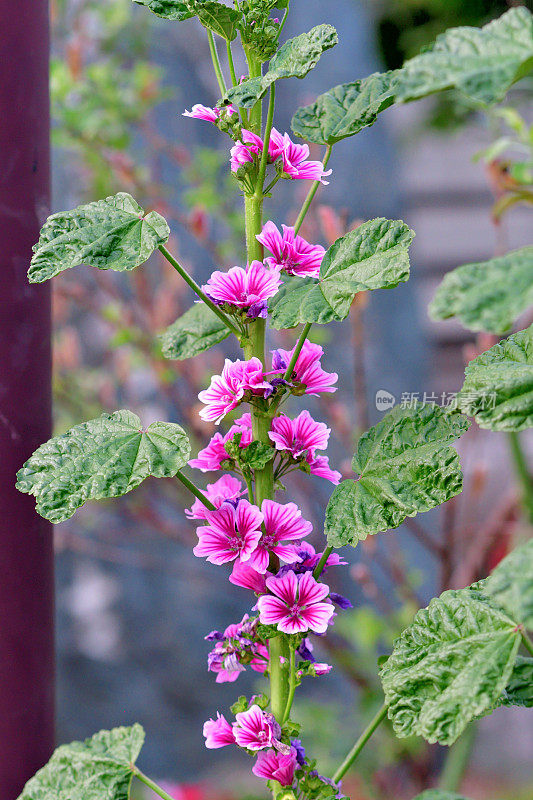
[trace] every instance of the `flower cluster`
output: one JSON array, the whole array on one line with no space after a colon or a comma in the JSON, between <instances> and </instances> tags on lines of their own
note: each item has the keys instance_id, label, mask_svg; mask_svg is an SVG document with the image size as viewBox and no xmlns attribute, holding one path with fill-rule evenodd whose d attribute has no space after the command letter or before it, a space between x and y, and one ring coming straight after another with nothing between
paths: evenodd
<instances>
[{"instance_id":1,"label":"flower cluster","mask_svg":"<svg viewBox=\"0 0 533 800\"><path fill-rule=\"evenodd\" d=\"M269 139L267 161L271 164L275 163L281 175L289 179L299 179L317 181L327 185L325 178L331 174L331 170L325 171L322 162L308 160L310 152L307 144L301 145L293 142L287 133L282 134L273 127ZM241 132L241 139L237 140L230 152L230 162L231 170L236 173L240 167L255 163L259 155L263 152L264 144L263 140L253 132L243 128Z\"/></svg>"}]
</instances>

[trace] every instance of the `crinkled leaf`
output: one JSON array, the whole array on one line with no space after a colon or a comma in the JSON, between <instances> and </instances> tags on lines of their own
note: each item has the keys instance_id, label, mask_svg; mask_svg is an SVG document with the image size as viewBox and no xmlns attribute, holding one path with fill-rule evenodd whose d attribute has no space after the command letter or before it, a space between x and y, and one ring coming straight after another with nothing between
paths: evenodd
<instances>
[{"instance_id":1,"label":"crinkled leaf","mask_svg":"<svg viewBox=\"0 0 533 800\"><path fill-rule=\"evenodd\" d=\"M516 705L529 708L533 707L533 658L519 655L517 657L510 677L501 699L501 705L508 706Z\"/></svg>"},{"instance_id":2,"label":"crinkled leaf","mask_svg":"<svg viewBox=\"0 0 533 800\"><path fill-rule=\"evenodd\" d=\"M384 73L375 73L364 79L336 86L318 97L314 103L298 109L292 119L291 126L294 133L312 143L331 145L343 139L354 135L364 128L374 124L379 113L393 104L396 75L395 70Z\"/></svg>"},{"instance_id":3,"label":"crinkled leaf","mask_svg":"<svg viewBox=\"0 0 533 800\"><path fill-rule=\"evenodd\" d=\"M468 800L463 795L459 795L453 792L444 791L439 789L430 789L417 796L414 800Z\"/></svg>"},{"instance_id":4,"label":"crinkled leaf","mask_svg":"<svg viewBox=\"0 0 533 800\"><path fill-rule=\"evenodd\" d=\"M258 469L262 469L275 457L275 449L271 446L255 440L245 447L241 447L240 444L242 437L242 433L236 433L232 439L225 444L225 449L229 456L236 461L241 468Z\"/></svg>"},{"instance_id":5,"label":"crinkled leaf","mask_svg":"<svg viewBox=\"0 0 533 800\"><path fill-rule=\"evenodd\" d=\"M293 77L304 78L311 69L315 67L322 53L336 45L338 41L337 31L330 25L322 24L315 27L311 30L285 42L271 60L267 71L264 76L257 78L252 78L233 88L226 95L227 100L239 106L247 108L252 106L262 97L273 82L279 79Z\"/></svg>"},{"instance_id":6,"label":"crinkled leaf","mask_svg":"<svg viewBox=\"0 0 533 800\"><path fill-rule=\"evenodd\" d=\"M471 720L482 715L498 702L510 678L520 642L520 635L513 620L481 594L467 590L445 592L416 614L414 621L394 643L393 653L380 672L389 715L396 733L401 738L416 734L422 736L429 742L450 745L457 739Z\"/></svg>"},{"instance_id":7,"label":"crinkled leaf","mask_svg":"<svg viewBox=\"0 0 533 800\"><path fill-rule=\"evenodd\" d=\"M429 308L430 315L435 319L445 319L458 316L467 329L501 334L511 328L517 317L533 303L533 245L510 252L504 256L480 263L467 264L448 273L439 287Z\"/></svg>"},{"instance_id":8,"label":"crinkled leaf","mask_svg":"<svg viewBox=\"0 0 533 800\"><path fill-rule=\"evenodd\" d=\"M131 727L121 727L108 731L101 731L83 742L74 742L57 748L49 761L25 786L18 800L105 800L128 800L133 767L144 742L144 731L140 725L136 724Z\"/></svg>"},{"instance_id":9,"label":"crinkled leaf","mask_svg":"<svg viewBox=\"0 0 533 800\"><path fill-rule=\"evenodd\" d=\"M224 340L230 333L228 327L203 303L196 303L180 317L161 335L162 351L165 358L184 360L195 356Z\"/></svg>"},{"instance_id":10,"label":"crinkled leaf","mask_svg":"<svg viewBox=\"0 0 533 800\"><path fill-rule=\"evenodd\" d=\"M42 516L56 523L69 518L87 501L121 496L130 491L149 476L172 477L189 459L190 443L184 430L177 423L153 422L146 430L142 430L140 418L131 411L121 410L75 426L62 435L51 439L38 448L17 474L17 489L37 497L36 510Z\"/></svg>"},{"instance_id":11,"label":"crinkled leaf","mask_svg":"<svg viewBox=\"0 0 533 800\"><path fill-rule=\"evenodd\" d=\"M533 68L533 15L524 6L511 9L495 20L480 28L462 26L450 29L438 36L433 46L417 56L407 61L398 73L398 84L395 91L397 101L410 101L449 88L456 88L476 102L490 104L502 99L511 85Z\"/></svg>"},{"instance_id":12,"label":"crinkled leaf","mask_svg":"<svg viewBox=\"0 0 533 800\"><path fill-rule=\"evenodd\" d=\"M355 545L369 535L398 527L405 519L435 507L462 492L462 475L458 454L450 445L467 430L469 423L463 415L446 413L439 406L431 404L418 404L413 408L397 406L384 416L382 420L361 437L353 461L353 469L361 475L357 481L345 480L336 487L326 509L325 531L329 544L338 547L348 544Z\"/></svg>"},{"instance_id":13,"label":"crinkled leaf","mask_svg":"<svg viewBox=\"0 0 533 800\"><path fill-rule=\"evenodd\" d=\"M145 6L158 16L171 20L177 20L182 21L192 17L195 12L190 9L189 3L182 0L132 0L137 4Z\"/></svg>"},{"instance_id":14,"label":"crinkled leaf","mask_svg":"<svg viewBox=\"0 0 533 800\"><path fill-rule=\"evenodd\" d=\"M98 268L120 271L130 270L145 262L157 247L167 241L170 233L166 220L156 212L146 213L129 194L122 192L102 200L79 206L71 211L57 213L49 217L41 230L39 241L33 248L34 252L28 274L29 281L33 283L42 282L71 267L86 263Z\"/></svg>"},{"instance_id":15,"label":"crinkled leaf","mask_svg":"<svg viewBox=\"0 0 533 800\"><path fill-rule=\"evenodd\" d=\"M202 25L229 41L235 39L242 14L238 11L213 0L202 0L204 1L195 5L195 12Z\"/></svg>"},{"instance_id":16,"label":"crinkled leaf","mask_svg":"<svg viewBox=\"0 0 533 800\"><path fill-rule=\"evenodd\" d=\"M462 388L457 397L458 406L466 414L475 418L480 427L494 430L519 431L533 426L533 324L526 329L510 336L468 363L465 372L465 380Z\"/></svg>"},{"instance_id":17,"label":"crinkled leaf","mask_svg":"<svg viewBox=\"0 0 533 800\"><path fill-rule=\"evenodd\" d=\"M488 578L483 581L482 592L491 598L519 623L529 629L533 630L533 538L526 543L515 549L501 561Z\"/></svg>"},{"instance_id":18,"label":"crinkled leaf","mask_svg":"<svg viewBox=\"0 0 533 800\"><path fill-rule=\"evenodd\" d=\"M394 287L409 278L409 246L415 234L402 221L379 218L364 223L355 230L338 239L326 252L321 265L319 282L312 279L293 279L286 282L270 304L273 328L279 329L293 327L301 323L311 322L323 324L346 318L357 292Z\"/></svg>"}]
</instances>

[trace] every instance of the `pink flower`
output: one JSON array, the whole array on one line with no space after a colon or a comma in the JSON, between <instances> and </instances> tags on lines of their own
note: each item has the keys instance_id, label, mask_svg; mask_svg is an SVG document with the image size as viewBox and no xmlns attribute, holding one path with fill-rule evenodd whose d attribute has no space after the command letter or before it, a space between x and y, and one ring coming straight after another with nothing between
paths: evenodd
<instances>
[{"instance_id":1,"label":"pink flower","mask_svg":"<svg viewBox=\"0 0 533 800\"><path fill-rule=\"evenodd\" d=\"M295 633L301 633L311 630L317 633L324 633L334 612L334 606L329 602L323 602L329 593L329 588L326 584L318 583L309 571L297 576L292 570L281 577L271 577L266 580L267 587L274 594L261 596L258 601L257 606L260 612L260 623L267 625L276 625L280 631L290 634Z\"/></svg>"},{"instance_id":2,"label":"pink flower","mask_svg":"<svg viewBox=\"0 0 533 800\"><path fill-rule=\"evenodd\" d=\"M287 541L300 540L312 532L312 524L301 517L301 512L293 502L283 505L271 500L265 499L260 507L264 518L264 532L255 549L249 559L249 564L260 573L266 573L269 564L270 554L273 553L288 563L300 560L293 545L283 544Z\"/></svg>"},{"instance_id":3,"label":"pink flower","mask_svg":"<svg viewBox=\"0 0 533 800\"><path fill-rule=\"evenodd\" d=\"M250 662L250 666L253 670L257 672L264 673L268 669L269 663L269 652L267 647L262 644L258 644L255 648L256 653L254 657Z\"/></svg>"},{"instance_id":4,"label":"pink flower","mask_svg":"<svg viewBox=\"0 0 533 800\"><path fill-rule=\"evenodd\" d=\"M230 582L235 585L252 591L257 594L267 593L265 576L252 567L247 563L236 561L234 565L232 573L229 578Z\"/></svg>"},{"instance_id":5,"label":"pink flower","mask_svg":"<svg viewBox=\"0 0 533 800\"><path fill-rule=\"evenodd\" d=\"M318 344L314 344L306 340L298 357L290 380L293 384L301 384L305 389L305 394L316 394L320 392L333 392L337 390L331 385L337 382L338 377L337 373L326 373L322 368L320 362L324 350ZM273 351L272 370L277 373L282 373L286 371L295 348L290 351L280 349Z\"/></svg>"},{"instance_id":6,"label":"pink flower","mask_svg":"<svg viewBox=\"0 0 533 800\"><path fill-rule=\"evenodd\" d=\"M226 460L230 457L225 448L226 443L234 438L236 433L241 433L240 446L245 447L249 445L253 439L251 423L251 413L246 413L237 419L225 435L218 433L214 435L207 446L199 452L198 457L189 461L189 466L193 468L199 469L204 472L211 471L216 471L220 469L222 462Z\"/></svg>"},{"instance_id":7,"label":"pink flower","mask_svg":"<svg viewBox=\"0 0 533 800\"><path fill-rule=\"evenodd\" d=\"M263 141L259 136L248 130L243 128L242 131L242 141L238 140L230 152L230 165L233 172L237 171L239 167L247 163L253 162L256 155L262 152L263 148ZM269 144L269 150L268 161L271 163L277 159L281 154L283 149L283 136L274 128L272 128Z\"/></svg>"},{"instance_id":8,"label":"pink flower","mask_svg":"<svg viewBox=\"0 0 533 800\"><path fill-rule=\"evenodd\" d=\"M199 557L205 557L211 563L220 565L234 560L238 558L242 561L247 561L255 549L262 535L261 525L263 521L263 515L258 509L243 498L236 507L228 503L224 503L220 508L214 511L206 511L205 519L208 525L197 529L199 542L193 550L194 554Z\"/></svg>"},{"instance_id":9,"label":"pink flower","mask_svg":"<svg viewBox=\"0 0 533 800\"><path fill-rule=\"evenodd\" d=\"M307 453L313 458L317 450L323 450L327 448L330 430L325 424L314 420L306 409L293 420L284 415L273 418L272 429L268 437L274 442L276 449L290 452L295 460Z\"/></svg>"},{"instance_id":10,"label":"pink flower","mask_svg":"<svg viewBox=\"0 0 533 800\"><path fill-rule=\"evenodd\" d=\"M202 289L216 304L227 304L237 309L248 309L248 315L252 317L267 317L267 301L276 294L281 283L278 271L267 269L261 261L253 261L246 269L236 266L232 268L227 272L215 271Z\"/></svg>"},{"instance_id":11,"label":"pink flower","mask_svg":"<svg viewBox=\"0 0 533 800\"><path fill-rule=\"evenodd\" d=\"M255 751L271 746L275 738L271 718L257 705L255 704L250 707L248 711L242 712L236 714L236 722L233 726L233 731L236 743L240 746Z\"/></svg>"},{"instance_id":12,"label":"pink flower","mask_svg":"<svg viewBox=\"0 0 533 800\"><path fill-rule=\"evenodd\" d=\"M204 493L217 509L221 507L224 502L228 500L237 500L243 493L243 488L241 482L235 477L229 475L225 475L212 484L208 484ZM190 509L185 509L186 516L191 519L206 519L207 507L197 498Z\"/></svg>"},{"instance_id":13,"label":"pink flower","mask_svg":"<svg viewBox=\"0 0 533 800\"><path fill-rule=\"evenodd\" d=\"M258 641L256 636L257 618L252 619L246 614L240 623L229 625L224 632L213 631L204 638L215 643L214 647L208 655L208 670L217 674L216 683L229 682L234 682L245 669L245 665L249 665L256 671L265 671L258 666L264 662L265 647ZM266 657L268 662L268 650Z\"/></svg>"},{"instance_id":14,"label":"pink flower","mask_svg":"<svg viewBox=\"0 0 533 800\"><path fill-rule=\"evenodd\" d=\"M198 398L207 406L200 411L200 417L206 421L214 421L217 425L227 413L238 406L242 400L246 391L250 391L254 394L264 394L264 390L270 390L271 386L264 379L262 362L256 356L248 360L238 360L234 362L226 358L222 374L213 376L209 388L199 393Z\"/></svg>"},{"instance_id":15,"label":"pink flower","mask_svg":"<svg viewBox=\"0 0 533 800\"><path fill-rule=\"evenodd\" d=\"M273 222L269 221L264 224L261 234L256 237L274 256L265 258L266 263L272 268L283 269L289 274L319 278L320 266L326 250L321 246L309 244L303 237L295 234L295 229L282 224L283 236Z\"/></svg>"},{"instance_id":16,"label":"pink flower","mask_svg":"<svg viewBox=\"0 0 533 800\"><path fill-rule=\"evenodd\" d=\"M210 719L205 722L203 728L203 734L206 740L205 745L207 749L215 749L223 747L227 745L235 743L235 738L232 727L227 721L223 715L217 713L217 720Z\"/></svg>"},{"instance_id":17,"label":"pink flower","mask_svg":"<svg viewBox=\"0 0 533 800\"><path fill-rule=\"evenodd\" d=\"M321 477L331 482L337 486L340 482L342 476L340 472L336 470L332 470L329 466L329 459L325 456L319 456L311 457L309 454L306 458L311 474Z\"/></svg>"},{"instance_id":18,"label":"pink flower","mask_svg":"<svg viewBox=\"0 0 533 800\"><path fill-rule=\"evenodd\" d=\"M273 749L260 752L252 769L253 774L261 778L268 780L275 780L284 787L291 786L293 782L297 763L296 751L294 747L291 747L290 754L285 755Z\"/></svg>"},{"instance_id":19,"label":"pink flower","mask_svg":"<svg viewBox=\"0 0 533 800\"><path fill-rule=\"evenodd\" d=\"M326 186L329 183L323 179L330 175L332 170L324 171L323 163L319 161L308 161L309 152L309 148L307 144L300 145L293 142L286 132L283 137L283 149L282 153L283 165L283 171L294 179L306 179L315 181L319 181Z\"/></svg>"},{"instance_id":20,"label":"pink flower","mask_svg":"<svg viewBox=\"0 0 533 800\"><path fill-rule=\"evenodd\" d=\"M300 563L298 565L298 570L301 571L305 570L312 571L318 564L322 556L322 553L317 553L314 547L308 541L304 541L299 545L298 554L301 559ZM324 571L328 568L334 566L347 565L348 562L341 558L338 553L332 553L327 559L324 569Z\"/></svg>"},{"instance_id":21,"label":"pink flower","mask_svg":"<svg viewBox=\"0 0 533 800\"><path fill-rule=\"evenodd\" d=\"M224 111L229 115L237 113L235 108L231 105L227 106L223 109L207 107L201 104L194 104L191 111L187 110L183 112L183 116L208 121L214 123L216 123Z\"/></svg>"}]
</instances>

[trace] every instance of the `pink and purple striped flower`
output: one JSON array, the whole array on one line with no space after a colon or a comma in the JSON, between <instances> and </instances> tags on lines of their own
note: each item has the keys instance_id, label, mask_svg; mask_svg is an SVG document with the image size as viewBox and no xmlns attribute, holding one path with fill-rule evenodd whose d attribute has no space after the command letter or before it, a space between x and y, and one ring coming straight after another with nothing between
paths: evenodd
<instances>
[{"instance_id":1,"label":"pink and purple striped flower","mask_svg":"<svg viewBox=\"0 0 533 800\"><path fill-rule=\"evenodd\" d=\"M290 753L286 755L273 749L259 752L255 763L252 769L253 774L260 778L277 781L283 787L291 786L294 780L294 776L297 766L297 752L295 748L291 747Z\"/></svg>"},{"instance_id":2,"label":"pink and purple striped flower","mask_svg":"<svg viewBox=\"0 0 533 800\"><path fill-rule=\"evenodd\" d=\"M228 412L237 407L243 399L246 392L257 395L264 395L265 391L270 392L272 387L265 379L262 362L256 356L248 360L238 360L233 362L227 358L221 375L212 376L209 388L199 393L198 397L206 407L200 411L200 417L206 421L214 421L217 425Z\"/></svg>"},{"instance_id":3,"label":"pink and purple striped flower","mask_svg":"<svg viewBox=\"0 0 533 800\"><path fill-rule=\"evenodd\" d=\"M313 456L309 455L305 457L309 467L310 473L319 477L321 477L331 482L335 485L339 484L342 477L341 473L339 471L331 469L329 465L329 460L327 456Z\"/></svg>"},{"instance_id":4,"label":"pink and purple striped flower","mask_svg":"<svg viewBox=\"0 0 533 800\"><path fill-rule=\"evenodd\" d=\"M324 167L322 161L312 161L308 160L310 152L307 144L297 144L292 141L286 132L283 137L283 148L281 153L283 162L283 172L294 179L305 179L315 181L319 181L326 186L329 182L324 179L331 174L332 170L324 171Z\"/></svg>"},{"instance_id":5,"label":"pink and purple striped flower","mask_svg":"<svg viewBox=\"0 0 533 800\"><path fill-rule=\"evenodd\" d=\"M259 595L267 592L265 575L259 572L248 564L237 561L234 564L233 570L229 578L230 582L235 585L249 590Z\"/></svg>"},{"instance_id":6,"label":"pink and purple striped flower","mask_svg":"<svg viewBox=\"0 0 533 800\"><path fill-rule=\"evenodd\" d=\"M238 266L233 267L227 272L215 271L202 289L215 304L224 306L229 313L245 308L248 316L252 318L262 317L266 319L268 300L276 294L281 283L279 271L267 269L261 261L253 261L246 269Z\"/></svg>"},{"instance_id":7,"label":"pink and purple striped flower","mask_svg":"<svg viewBox=\"0 0 533 800\"><path fill-rule=\"evenodd\" d=\"M271 747L277 739L277 726L271 715L266 713L258 705L254 704L246 711L242 712L236 714L236 721L233 726L233 731L236 743L240 746L249 750L256 751Z\"/></svg>"},{"instance_id":8,"label":"pink and purple striped flower","mask_svg":"<svg viewBox=\"0 0 533 800\"><path fill-rule=\"evenodd\" d=\"M318 278L321 263L326 250L321 246L309 244L302 236L295 234L295 229L282 224L283 235L272 221L267 221L263 227L261 234L257 234L258 241L272 253L272 257L268 257L264 260L271 268L282 269L291 275L306 276Z\"/></svg>"},{"instance_id":9,"label":"pink and purple striped flower","mask_svg":"<svg viewBox=\"0 0 533 800\"><path fill-rule=\"evenodd\" d=\"M231 149L230 154L230 163L231 169L234 173L242 166L248 163L252 163L255 157L263 151L263 140L259 136L248 130L243 128L241 132L242 137L242 141L238 140ZM268 155L268 162L272 164L281 154L284 146L283 137L275 128L272 128L269 144Z\"/></svg>"},{"instance_id":10,"label":"pink and purple striped flower","mask_svg":"<svg viewBox=\"0 0 533 800\"><path fill-rule=\"evenodd\" d=\"M294 503L280 504L272 500L267 499L262 502L261 509L264 519L263 525L264 532L255 549L248 560L249 565L260 573L265 573L268 568L271 553L289 564L299 560L296 546L287 542L299 541L312 532L312 524L301 517L301 512Z\"/></svg>"},{"instance_id":11,"label":"pink and purple striped flower","mask_svg":"<svg viewBox=\"0 0 533 800\"><path fill-rule=\"evenodd\" d=\"M193 459L188 462L190 467L198 469L204 472L213 471L217 471L221 468L221 464L230 458L228 453L225 448L226 444L233 439L236 434L241 434L239 445L246 448L253 440L251 415L248 411L235 421L226 434L215 433L208 445L199 452L197 458Z\"/></svg>"},{"instance_id":12,"label":"pink and purple striped flower","mask_svg":"<svg viewBox=\"0 0 533 800\"><path fill-rule=\"evenodd\" d=\"M226 501L219 509L212 511L206 511L205 519L208 525L197 528L199 542L193 549L193 553L199 557L206 557L208 562L220 565L238 559L242 561L247 561L256 548L262 535L262 529L263 515L258 508L242 498L235 507Z\"/></svg>"},{"instance_id":13,"label":"pink and purple striped flower","mask_svg":"<svg viewBox=\"0 0 533 800\"><path fill-rule=\"evenodd\" d=\"M338 381L338 375L334 373L327 373L321 368L320 360L323 354L323 348L319 345L306 340L296 361L291 378L289 380L293 387L297 389L302 387L305 394L311 394L315 395L321 392L333 392L337 389L332 385ZM273 373L285 373L293 355L294 348L290 351L279 349L273 351L272 364Z\"/></svg>"},{"instance_id":14,"label":"pink and purple striped flower","mask_svg":"<svg viewBox=\"0 0 533 800\"><path fill-rule=\"evenodd\" d=\"M186 117L208 121L214 123L218 121L221 116L225 113L229 116L238 112L236 110L232 105L225 106L224 108L213 108L205 106L201 104L194 104L191 111L185 110L182 115Z\"/></svg>"},{"instance_id":15,"label":"pink and purple striped flower","mask_svg":"<svg viewBox=\"0 0 533 800\"><path fill-rule=\"evenodd\" d=\"M260 614L260 623L267 625L276 625L279 630L287 634L302 633L310 630L316 633L324 633L334 613L334 608L331 602L326 601L330 588L325 584L317 582L309 571L297 576L292 570L283 575L276 577L270 577L266 579L267 587L272 594L260 596L257 604Z\"/></svg>"},{"instance_id":16,"label":"pink and purple striped flower","mask_svg":"<svg viewBox=\"0 0 533 800\"><path fill-rule=\"evenodd\" d=\"M246 613L240 623L233 624L227 627L224 632L213 631L204 638L216 643L208 655L208 670L216 673L216 683L234 682L248 664L255 671L264 672L268 661L268 650L256 637L257 618L251 619Z\"/></svg>"},{"instance_id":17,"label":"pink and purple striped flower","mask_svg":"<svg viewBox=\"0 0 533 800\"><path fill-rule=\"evenodd\" d=\"M229 475L225 475L212 484L208 484L204 493L217 509L221 507L224 502L237 500L243 493L243 487L240 481L234 477ZM190 519L206 519L206 514L208 510L201 500L197 499L192 505L190 509L185 509L185 515Z\"/></svg>"},{"instance_id":18,"label":"pink and purple striped flower","mask_svg":"<svg viewBox=\"0 0 533 800\"><path fill-rule=\"evenodd\" d=\"M208 720L204 723L203 730L203 734L206 740L205 745L207 749L217 749L235 743L235 738L232 726L227 721L223 715L217 712L217 718Z\"/></svg>"},{"instance_id":19,"label":"pink and purple striped flower","mask_svg":"<svg viewBox=\"0 0 533 800\"><path fill-rule=\"evenodd\" d=\"M326 450L331 430L325 424L314 420L306 409L295 418L291 419L283 414L273 419L272 429L269 433L269 437L274 443L277 450L289 452L295 460L307 454L314 458L316 450Z\"/></svg>"}]
</instances>

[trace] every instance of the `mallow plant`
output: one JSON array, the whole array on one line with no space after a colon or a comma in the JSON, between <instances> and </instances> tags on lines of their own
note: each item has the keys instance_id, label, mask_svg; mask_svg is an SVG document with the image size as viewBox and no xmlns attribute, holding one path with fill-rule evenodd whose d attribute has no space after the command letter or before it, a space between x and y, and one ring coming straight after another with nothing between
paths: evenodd
<instances>
[{"instance_id":1,"label":"mallow plant","mask_svg":"<svg viewBox=\"0 0 533 800\"><path fill-rule=\"evenodd\" d=\"M332 667L315 659L316 637L323 637L351 602L334 591L335 576L346 563L335 549L399 527L405 519L434 508L462 492L462 472L454 442L466 432L472 416L483 427L517 432L533 425L533 326L510 336L470 363L456 410L426 403L394 408L360 438L352 461L356 478L343 479L325 455L331 430L304 407L306 397L336 392L339 378L328 366L328 355L311 338L311 327L345 320L358 293L395 287L409 278L409 248L414 234L401 220L371 219L337 240L327 251L299 233L318 188L335 179L328 164L334 144L370 126L386 108L453 87L482 107L497 101L533 67L533 15L516 6L484 28L453 28L401 69L341 83L294 113L291 134L275 127L276 82L293 77L302 79L337 42L336 30L324 23L281 44L289 0L240 0L229 6L217 0L136 0L173 25L195 17L205 27L221 100L212 109L199 102L185 112L192 125L214 125L227 140L228 168L244 201L247 262L213 274L201 287L166 248L170 228L158 211L146 211L125 192L49 217L34 248L28 280L39 283L83 262L99 269L130 271L142 265L157 248L196 295L194 304L163 335L163 351L168 358L189 359L229 337L243 350L237 359L227 359L199 396L201 420L223 426L192 460L187 433L175 422L153 422L146 428L136 414L124 409L80 424L39 447L18 473L18 489L36 496L36 511L56 524L71 517L86 501L125 495L149 476L178 479L192 494L187 516L197 522L196 556L220 567L231 583L241 588L248 609L240 621L220 620L220 629L208 633L208 668L217 682L236 682L245 669L264 675L264 692L250 697L240 696L229 710L214 709L203 730L207 749L230 747L247 755L250 771L280 800L344 797L341 781L386 717L399 737L423 736L428 742L451 746L471 722L504 705L532 705L533 645L526 632L533 627L533 541L516 549L484 580L462 589L446 591L420 611L379 665L384 703L333 774L324 775L306 746L306 733L293 720L293 704L303 681L322 680ZM167 800L169 795L135 765L145 734L139 725L100 732L88 740L61 746L22 791L21 800L126 800L134 776ZM319 477L335 486L325 512L323 544L317 550L307 541L313 527L286 493L285 477L295 471ZM296 220L271 220L267 202L280 180L308 182L309 191ZM249 73L238 79L233 63L233 47L240 38ZM267 329L295 331L292 348L277 348ZM429 789L420 799L461 800L446 790ZM216 47L223 41L229 69L225 75ZM453 294L471 290L470 281L454 282ZM321 158L311 158L309 144L326 147ZM185 469L211 474L206 486Z\"/></svg>"}]
</instances>

